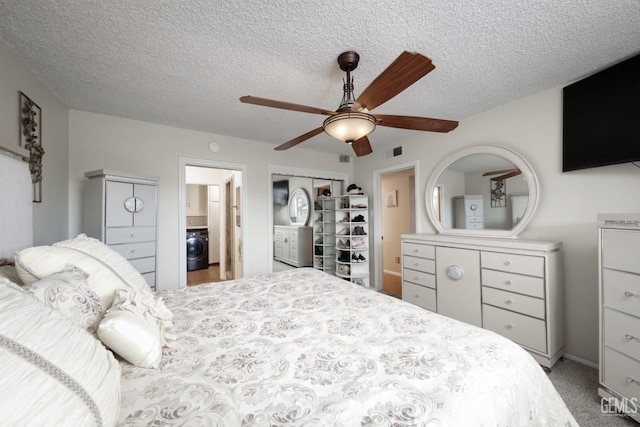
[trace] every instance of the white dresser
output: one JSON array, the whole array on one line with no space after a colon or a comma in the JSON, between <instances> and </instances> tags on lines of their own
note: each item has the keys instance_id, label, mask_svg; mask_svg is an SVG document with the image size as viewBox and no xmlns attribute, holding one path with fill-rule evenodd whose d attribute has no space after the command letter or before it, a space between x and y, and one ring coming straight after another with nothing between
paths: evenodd
<instances>
[{"instance_id":1,"label":"white dresser","mask_svg":"<svg viewBox=\"0 0 640 427\"><path fill-rule=\"evenodd\" d=\"M274 226L274 259L296 267L305 267L313 265L313 228L305 226Z\"/></svg>"},{"instance_id":2,"label":"white dresser","mask_svg":"<svg viewBox=\"0 0 640 427\"><path fill-rule=\"evenodd\" d=\"M156 290L156 252L157 230L157 179L106 170L98 170L84 173L89 180L85 183L83 200L84 212L83 231L89 236L99 239L127 259L142 275L152 289Z\"/></svg>"},{"instance_id":3,"label":"white dresser","mask_svg":"<svg viewBox=\"0 0 640 427\"><path fill-rule=\"evenodd\" d=\"M543 366L550 368L564 353L564 294L562 276L561 243L511 239L475 238L428 234L408 234L402 236L403 285L402 294L404 300L440 314L497 332L521 345Z\"/></svg>"},{"instance_id":4,"label":"white dresser","mask_svg":"<svg viewBox=\"0 0 640 427\"><path fill-rule=\"evenodd\" d=\"M599 284L600 324L599 395L607 399L603 403L609 411L615 408L640 422L640 396L640 214L598 214L598 220L602 222L599 228Z\"/></svg>"}]
</instances>

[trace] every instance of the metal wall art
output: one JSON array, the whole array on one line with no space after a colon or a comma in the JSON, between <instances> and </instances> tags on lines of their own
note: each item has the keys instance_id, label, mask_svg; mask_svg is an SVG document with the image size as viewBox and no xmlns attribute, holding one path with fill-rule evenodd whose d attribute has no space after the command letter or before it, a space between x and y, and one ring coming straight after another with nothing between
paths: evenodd
<instances>
[{"instance_id":1,"label":"metal wall art","mask_svg":"<svg viewBox=\"0 0 640 427\"><path fill-rule=\"evenodd\" d=\"M506 180L490 180L491 207L506 207Z\"/></svg>"},{"instance_id":2,"label":"metal wall art","mask_svg":"<svg viewBox=\"0 0 640 427\"><path fill-rule=\"evenodd\" d=\"M44 154L41 137L42 131L42 109L20 90L19 95L20 145L30 152L29 166L33 185L33 202L42 202L42 158Z\"/></svg>"}]
</instances>

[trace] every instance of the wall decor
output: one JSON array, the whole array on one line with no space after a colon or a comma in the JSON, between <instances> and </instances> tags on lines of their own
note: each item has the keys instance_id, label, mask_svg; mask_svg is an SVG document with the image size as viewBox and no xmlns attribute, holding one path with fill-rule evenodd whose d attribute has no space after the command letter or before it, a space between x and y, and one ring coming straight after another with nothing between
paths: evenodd
<instances>
[{"instance_id":1,"label":"wall decor","mask_svg":"<svg viewBox=\"0 0 640 427\"><path fill-rule=\"evenodd\" d=\"M506 207L506 180L490 180L491 207Z\"/></svg>"},{"instance_id":2,"label":"wall decor","mask_svg":"<svg viewBox=\"0 0 640 427\"><path fill-rule=\"evenodd\" d=\"M387 193L387 202L386 206L389 207L397 207L397 190L392 190Z\"/></svg>"},{"instance_id":3,"label":"wall decor","mask_svg":"<svg viewBox=\"0 0 640 427\"><path fill-rule=\"evenodd\" d=\"M20 132L19 145L29 151L30 155L29 162L29 167L32 179L33 187L33 202L42 202L42 158L44 154L41 137L42 133L42 109L20 90L19 95L19 106Z\"/></svg>"}]
</instances>

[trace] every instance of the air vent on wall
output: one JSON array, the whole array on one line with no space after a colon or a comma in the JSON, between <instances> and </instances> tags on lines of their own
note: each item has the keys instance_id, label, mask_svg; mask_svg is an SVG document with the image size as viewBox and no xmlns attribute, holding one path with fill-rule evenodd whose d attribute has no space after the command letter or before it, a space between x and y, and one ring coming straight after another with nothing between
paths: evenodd
<instances>
[{"instance_id":1,"label":"air vent on wall","mask_svg":"<svg viewBox=\"0 0 640 427\"><path fill-rule=\"evenodd\" d=\"M402 146L399 146L385 152L385 158L390 158L400 156L404 153L403 152Z\"/></svg>"},{"instance_id":2,"label":"air vent on wall","mask_svg":"<svg viewBox=\"0 0 640 427\"><path fill-rule=\"evenodd\" d=\"M346 155L340 155L340 160L338 160L342 163L349 163L350 160L350 156Z\"/></svg>"}]
</instances>

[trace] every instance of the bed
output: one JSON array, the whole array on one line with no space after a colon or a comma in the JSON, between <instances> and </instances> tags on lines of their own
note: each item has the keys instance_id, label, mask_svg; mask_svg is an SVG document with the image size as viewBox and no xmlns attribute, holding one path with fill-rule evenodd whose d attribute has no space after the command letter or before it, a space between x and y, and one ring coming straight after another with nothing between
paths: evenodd
<instances>
[{"instance_id":1,"label":"bed","mask_svg":"<svg viewBox=\"0 0 640 427\"><path fill-rule=\"evenodd\" d=\"M14 265L0 271L0 425L237 426L573 426L577 424L540 366L521 347L494 333L450 319L313 269L307 268L152 293L130 265L102 243L82 235L53 245L17 249Z\"/></svg>"}]
</instances>

